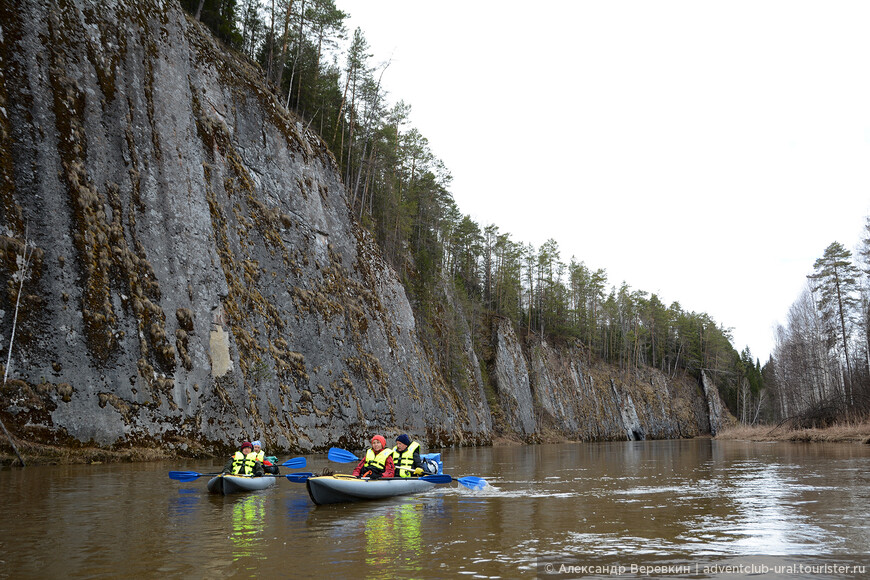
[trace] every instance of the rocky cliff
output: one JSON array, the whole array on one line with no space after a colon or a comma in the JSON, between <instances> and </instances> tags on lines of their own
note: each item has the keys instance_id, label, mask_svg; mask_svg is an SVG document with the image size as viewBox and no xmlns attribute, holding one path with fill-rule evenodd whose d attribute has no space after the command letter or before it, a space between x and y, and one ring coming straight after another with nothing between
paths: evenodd
<instances>
[{"instance_id":1,"label":"rocky cliff","mask_svg":"<svg viewBox=\"0 0 870 580\"><path fill-rule=\"evenodd\" d=\"M361 445L373 431L411 433L431 445L484 444L503 434L534 442L548 433L579 440L693 436L721 423L722 406L711 383L705 393L691 379L672 380L654 371L625 374L587 364L578 347L553 347L535 338L521 340L508 322L492 322L492 342L481 351L464 328L460 368L447 374L418 335L414 313L397 276L383 260L375 243L351 216L335 160L319 138L283 108L255 65L228 52L171 0L28 0L0 3L0 347L4 355L13 343L7 382L0 393L0 417L19 440L58 445L145 446L159 444L181 452L212 452L248 437L263 437L271 450L307 450Z\"/></svg>"}]
</instances>

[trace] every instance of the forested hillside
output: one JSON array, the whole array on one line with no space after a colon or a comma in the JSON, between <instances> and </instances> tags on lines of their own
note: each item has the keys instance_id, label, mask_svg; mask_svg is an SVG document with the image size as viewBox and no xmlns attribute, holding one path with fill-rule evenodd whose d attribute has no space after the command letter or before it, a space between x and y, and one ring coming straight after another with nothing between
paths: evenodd
<instances>
[{"instance_id":1,"label":"forested hillside","mask_svg":"<svg viewBox=\"0 0 870 580\"><path fill-rule=\"evenodd\" d=\"M732 347L730 331L704 312L685 311L677 301L666 305L656 294L609 281L605 267L589 267L581 258L564 252L556 239L537 247L514 238L495 224L477 224L457 206L450 192L450 171L432 152L426 138L409 123L410 103L391 103L381 83L385 65L376 66L362 30L344 31L345 14L338 10L332 0L293 0L287 1L184 0L183 6L211 27L230 49L240 52L257 63L286 104L317 130L336 155L356 216L375 236L386 258L401 274L428 342L448 369L456 347L454 322L446 317L439 285L447 281L467 304L465 308L485 333L489 317L505 317L523 332L581 346L589 357L630 369L649 365L671 375L680 370L696 375L704 368L715 377L728 406L733 410L756 399L763 386L760 364L746 347L741 354ZM324 50L344 45L345 34L350 36L348 51Z\"/></svg>"}]
</instances>

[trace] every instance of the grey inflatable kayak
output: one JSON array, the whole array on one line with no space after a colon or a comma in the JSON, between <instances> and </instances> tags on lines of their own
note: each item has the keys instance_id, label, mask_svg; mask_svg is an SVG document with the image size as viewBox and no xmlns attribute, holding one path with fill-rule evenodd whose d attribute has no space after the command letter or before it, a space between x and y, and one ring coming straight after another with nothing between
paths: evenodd
<instances>
[{"instance_id":1,"label":"grey inflatable kayak","mask_svg":"<svg viewBox=\"0 0 870 580\"><path fill-rule=\"evenodd\" d=\"M314 503L318 505L347 502L354 502L379 499L422 492L430 490L436 484L416 478L384 478L373 480L361 479L348 475L333 475L331 476L320 476L308 478L306 482L308 493Z\"/></svg>"},{"instance_id":2,"label":"grey inflatable kayak","mask_svg":"<svg viewBox=\"0 0 870 580\"><path fill-rule=\"evenodd\" d=\"M229 475L222 474L210 479L207 485L208 491L212 493L223 494L228 494L259 490L265 489L274 485L276 481L276 477L272 476L252 477Z\"/></svg>"}]
</instances>

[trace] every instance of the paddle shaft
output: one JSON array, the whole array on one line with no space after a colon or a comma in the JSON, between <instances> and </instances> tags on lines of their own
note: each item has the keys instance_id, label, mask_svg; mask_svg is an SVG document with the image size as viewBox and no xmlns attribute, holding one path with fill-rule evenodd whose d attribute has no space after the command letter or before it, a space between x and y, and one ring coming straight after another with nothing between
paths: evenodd
<instances>
[{"instance_id":1,"label":"paddle shaft","mask_svg":"<svg viewBox=\"0 0 870 580\"><path fill-rule=\"evenodd\" d=\"M223 472L215 473L200 473L193 471L170 471L168 475L170 478L175 479L192 480L204 476L212 476L221 475ZM303 457L297 457L288 460L280 464L280 467L285 467L295 469L305 467L306 463L306 459ZM264 474L267 476L276 476L279 474ZM246 476L243 474L235 474L241 476Z\"/></svg>"},{"instance_id":2,"label":"paddle shaft","mask_svg":"<svg viewBox=\"0 0 870 580\"><path fill-rule=\"evenodd\" d=\"M260 476L256 476L244 474L235 474L219 472L220 473L179 472L175 471L171 471L168 475L172 479L185 482L193 481L201 477L214 477L224 475L228 476L249 478L258 477L282 477L282 475L266 473Z\"/></svg>"},{"instance_id":3,"label":"paddle shaft","mask_svg":"<svg viewBox=\"0 0 870 580\"><path fill-rule=\"evenodd\" d=\"M427 476L438 477L438 478L445 477L462 485L467 488L475 490L482 489L486 484L485 480L481 478L473 476L468 476L457 478L444 474L427 474L419 477L425 480ZM414 471L414 468L396 467L395 469L399 470ZM441 481L437 481L436 483L441 483Z\"/></svg>"}]
</instances>

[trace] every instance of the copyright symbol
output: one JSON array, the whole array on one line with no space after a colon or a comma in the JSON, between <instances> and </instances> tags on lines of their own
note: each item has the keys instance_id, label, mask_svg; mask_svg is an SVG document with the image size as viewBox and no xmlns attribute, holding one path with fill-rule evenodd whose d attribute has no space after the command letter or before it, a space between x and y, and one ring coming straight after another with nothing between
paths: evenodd
<instances>
[{"instance_id":1,"label":"copyright symbol","mask_svg":"<svg viewBox=\"0 0 870 580\"><path fill-rule=\"evenodd\" d=\"M554 566L551 564L547 564L545 567L546 572L549 573L553 573L554 571Z\"/></svg>"}]
</instances>

